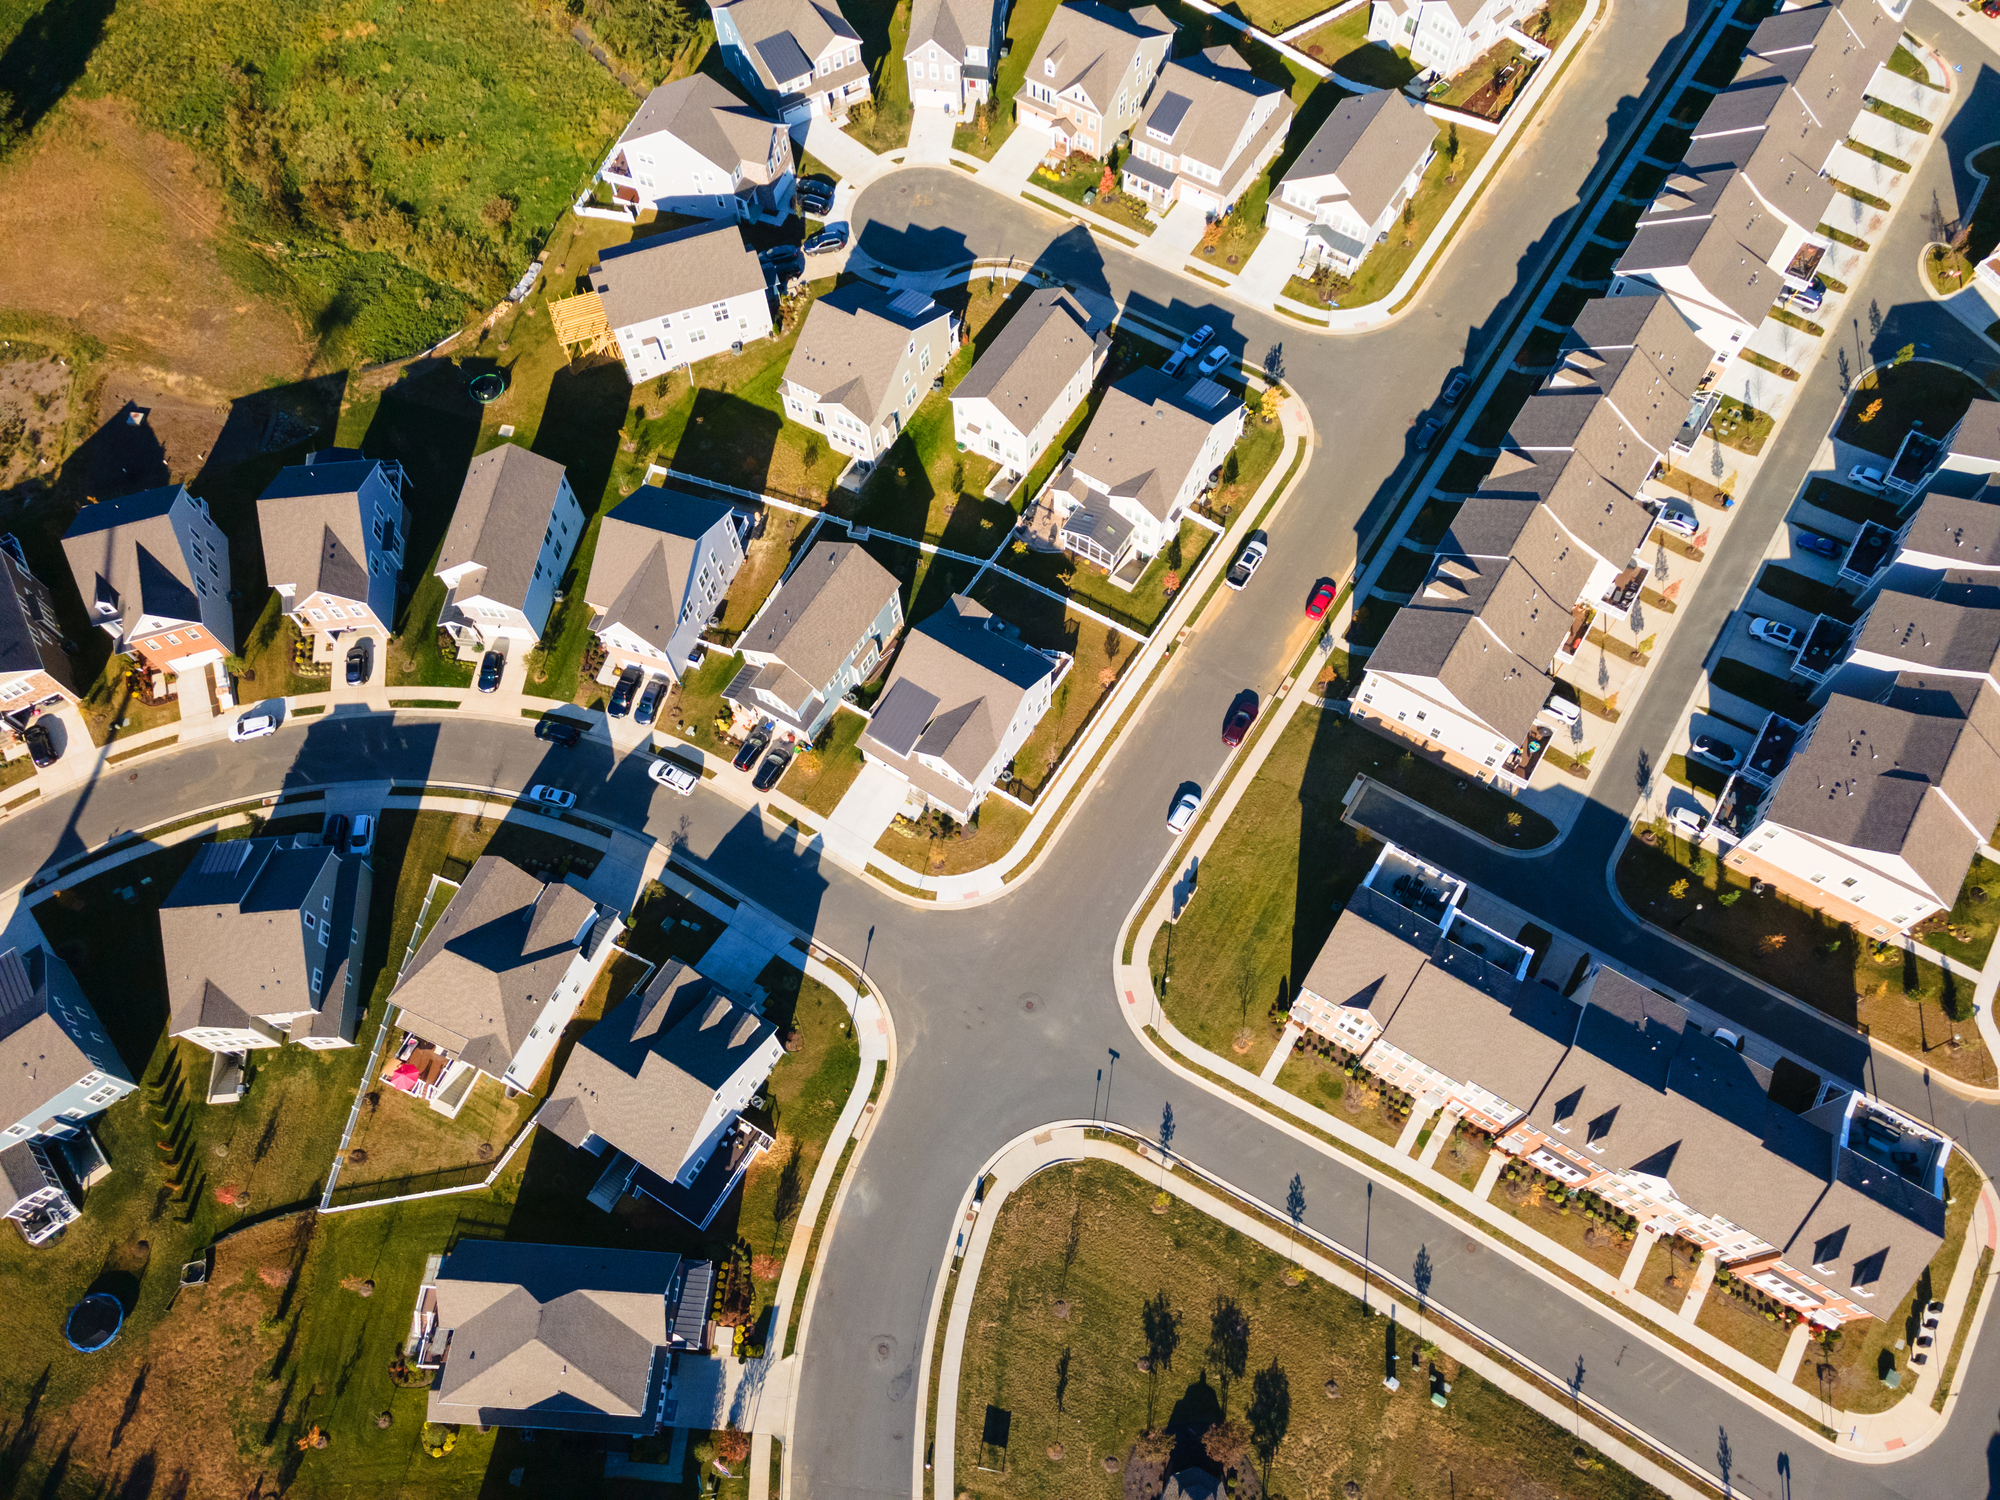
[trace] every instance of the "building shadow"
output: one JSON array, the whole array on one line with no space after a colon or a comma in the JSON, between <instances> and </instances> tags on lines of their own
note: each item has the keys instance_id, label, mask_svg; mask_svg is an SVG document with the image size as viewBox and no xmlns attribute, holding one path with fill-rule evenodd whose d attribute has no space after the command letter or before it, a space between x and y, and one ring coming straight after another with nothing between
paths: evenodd
<instances>
[{"instance_id":1,"label":"building shadow","mask_svg":"<svg viewBox=\"0 0 2000 1500\"><path fill-rule=\"evenodd\" d=\"M1947 153L1950 173L1949 198L1941 195L1938 207L1947 223L1960 222L1982 186L1982 180L1971 172L1967 159L1982 147L2000 140L2000 72L1982 61L1968 85L1961 74L1959 86L1964 95L1938 135L1937 148ZM1969 247L1976 252L1989 253L1993 247L1989 245ZM1910 206L1927 213L1931 206L1921 202Z\"/></svg>"},{"instance_id":2,"label":"building shadow","mask_svg":"<svg viewBox=\"0 0 2000 1500\"><path fill-rule=\"evenodd\" d=\"M430 571L449 524L467 468L477 446L481 429L481 409L465 391L468 378L498 368L493 362L436 359L414 363L400 380L384 390L359 444L368 457L401 463L408 482L405 494L409 523L396 628L405 631L409 604Z\"/></svg>"},{"instance_id":3,"label":"building shadow","mask_svg":"<svg viewBox=\"0 0 2000 1500\"><path fill-rule=\"evenodd\" d=\"M101 37L116 0L54 0L32 13L0 54L0 100L6 101L0 112L0 145L9 142L34 129L80 79Z\"/></svg>"}]
</instances>

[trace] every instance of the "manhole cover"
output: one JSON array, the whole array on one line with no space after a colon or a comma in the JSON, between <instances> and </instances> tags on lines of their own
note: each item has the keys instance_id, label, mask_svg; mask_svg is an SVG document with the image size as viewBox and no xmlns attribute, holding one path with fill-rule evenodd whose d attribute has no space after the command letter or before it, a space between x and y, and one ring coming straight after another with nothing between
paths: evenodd
<instances>
[{"instance_id":1,"label":"manhole cover","mask_svg":"<svg viewBox=\"0 0 2000 1500\"><path fill-rule=\"evenodd\" d=\"M894 1359L897 1349L897 1342L893 1336L882 1334L874 1337L870 1342L869 1352L873 1362L879 1366L888 1366Z\"/></svg>"},{"instance_id":2,"label":"manhole cover","mask_svg":"<svg viewBox=\"0 0 2000 1500\"><path fill-rule=\"evenodd\" d=\"M1023 1011L1027 1013L1034 1013L1043 1001L1043 997L1036 993L1031 992L1024 994L1020 997Z\"/></svg>"},{"instance_id":3,"label":"manhole cover","mask_svg":"<svg viewBox=\"0 0 2000 1500\"><path fill-rule=\"evenodd\" d=\"M1464 1239L1464 1248L1469 1253L1477 1253L1481 1248L1477 1241L1471 1238Z\"/></svg>"}]
</instances>

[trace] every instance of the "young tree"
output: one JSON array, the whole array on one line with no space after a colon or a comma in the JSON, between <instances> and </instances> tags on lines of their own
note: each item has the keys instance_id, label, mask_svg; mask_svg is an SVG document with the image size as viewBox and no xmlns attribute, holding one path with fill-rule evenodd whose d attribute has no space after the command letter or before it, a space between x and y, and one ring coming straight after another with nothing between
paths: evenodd
<instances>
[{"instance_id":1,"label":"young tree","mask_svg":"<svg viewBox=\"0 0 2000 1500\"><path fill-rule=\"evenodd\" d=\"M1295 1247L1296 1232L1301 1225L1306 1204L1301 1175L1295 1174L1288 1188L1285 1206Z\"/></svg>"}]
</instances>

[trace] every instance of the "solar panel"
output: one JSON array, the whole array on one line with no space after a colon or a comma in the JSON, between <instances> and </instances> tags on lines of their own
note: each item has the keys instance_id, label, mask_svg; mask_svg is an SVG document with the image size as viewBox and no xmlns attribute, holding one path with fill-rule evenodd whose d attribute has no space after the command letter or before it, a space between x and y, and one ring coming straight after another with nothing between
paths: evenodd
<instances>
[{"instance_id":1,"label":"solar panel","mask_svg":"<svg viewBox=\"0 0 2000 1500\"><path fill-rule=\"evenodd\" d=\"M1228 397L1227 389L1212 379L1203 377L1194 382L1187 391L1187 399L1190 404L1204 410L1212 409Z\"/></svg>"},{"instance_id":2,"label":"solar panel","mask_svg":"<svg viewBox=\"0 0 2000 1500\"><path fill-rule=\"evenodd\" d=\"M223 842L213 842L205 845L197 859L195 867L198 873L206 875L233 875L240 870L250 850L250 840L232 840Z\"/></svg>"},{"instance_id":3,"label":"solar panel","mask_svg":"<svg viewBox=\"0 0 2000 1500\"><path fill-rule=\"evenodd\" d=\"M869 728L872 737L899 756L907 756L923 733L940 703L937 697L906 678L896 682L875 709Z\"/></svg>"},{"instance_id":4,"label":"solar panel","mask_svg":"<svg viewBox=\"0 0 2000 1500\"><path fill-rule=\"evenodd\" d=\"M904 316L914 318L923 316L932 311L935 305L931 297L922 291L910 290L898 294L890 303L892 310Z\"/></svg>"}]
</instances>

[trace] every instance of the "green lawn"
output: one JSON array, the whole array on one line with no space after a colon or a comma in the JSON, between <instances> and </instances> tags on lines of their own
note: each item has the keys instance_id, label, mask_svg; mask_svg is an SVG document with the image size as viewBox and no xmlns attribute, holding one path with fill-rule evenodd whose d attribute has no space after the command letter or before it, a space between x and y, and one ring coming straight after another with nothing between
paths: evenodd
<instances>
[{"instance_id":1,"label":"green lawn","mask_svg":"<svg viewBox=\"0 0 2000 1500\"><path fill-rule=\"evenodd\" d=\"M1125 193L1119 185L1121 179L1113 168L1113 185L1109 194L1102 191L1105 163L1097 158L1074 153L1060 160L1056 167L1037 166L1028 179L1030 184L1111 221L1125 229L1142 236L1150 236L1156 226L1148 216L1144 200Z\"/></svg>"},{"instance_id":2,"label":"green lawn","mask_svg":"<svg viewBox=\"0 0 2000 1500\"><path fill-rule=\"evenodd\" d=\"M1012 44L1010 55L999 61L994 81L993 102L976 113L973 123L955 129L953 145L958 150L989 160L1015 129L1015 96L1019 92L1047 26L1057 8L1058 0L1018 0L1008 15L1005 34Z\"/></svg>"},{"instance_id":3,"label":"green lawn","mask_svg":"<svg viewBox=\"0 0 2000 1500\"><path fill-rule=\"evenodd\" d=\"M1191 520L1183 520L1178 539L1153 558L1130 591L1113 584L1106 572L1067 553L1028 551L1008 554L998 567L1064 593L1140 632L1150 632L1213 542L1214 534Z\"/></svg>"},{"instance_id":4,"label":"green lawn","mask_svg":"<svg viewBox=\"0 0 2000 1500\"><path fill-rule=\"evenodd\" d=\"M1040 649L1062 651L1074 658L1071 668L1057 688L1049 711L1014 754L1015 780L1008 790L1031 802L1048 783L1104 698L1110 693L1138 647L1118 633L1067 608L1061 603L989 570L974 591L973 597L1020 631L1023 642Z\"/></svg>"},{"instance_id":5,"label":"green lawn","mask_svg":"<svg viewBox=\"0 0 2000 1500\"><path fill-rule=\"evenodd\" d=\"M1758 455L1774 429L1775 421L1771 415L1733 398L1723 398L1712 417L1708 432L1721 444L1753 457Z\"/></svg>"},{"instance_id":6,"label":"green lawn","mask_svg":"<svg viewBox=\"0 0 2000 1500\"><path fill-rule=\"evenodd\" d=\"M1492 145L1492 138L1469 131L1458 135L1455 155L1449 148L1453 133L1448 129L1436 158L1426 170L1398 225L1390 230L1388 242L1372 248L1345 288L1336 291L1334 306L1357 307L1386 297L1421 251L1455 196L1461 191Z\"/></svg>"},{"instance_id":7,"label":"green lawn","mask_svg":"<svg viewBox=\"0 0 2000 1500\"><path fill-rule=\"evenodd\" d=\"M1411 63L1407 51L1366 42L1371 7L1362 5L1330 24L1298 38L1290 44L1302 52L1334 70L1334 74L1374 88L1397 88L1417 74L1417 68Z\"/></svg>"},{"instance_id":8,"label":"green lawn","mask_svg":"<svg viewBox=\"0 0 2000 1500\"><path fill-rule=\"evenodd\" d=\"M1012 848L1026 827L1031 815L996 794L989 794L978 808L972 824L946 832L927 818L925 827L917 827L898 817L877 841L877 851L919 874L942 876L970 873L998 860Z\"/></svg>"},{"instance_id":9,"label":"green lawn","mask_svg":"<svg viewBox=\"0 0 2000 1500\"><path fill-rule=\"evenodd\" d=\"M1552 825L1504 796L1412 755L1337 714L1306 707L1288 724L1201 864L1198 889L1177 927L1164 927L1149 958L1156 991L1166 976L1163 1000L1168 1017L1197 1044L1255 1067L1267 1056L1301 980L1317 956L1340 911L1380 851L1374 842L1341 822L1342 800L1356 774L1368 774L1493 839L1532 848L1554 837ZM1230 1051L1246 1029L1256 1038L1246 1055Z\"/></svg>"},{"instance_id":10,"label":"green lawn","mask_svg":"<svg viewBox=\"0 0 2000 1500\"><path fill-rule=\"evenodd\" d=\"M824 817L829 817L862 769L864 758L855 745L868 723L859 713L843 707L833 716L812 749L795 756L778 789Z\"/></svg>"},{"instance_id":11,"label":"green lawn","mask_svg":"<svg viewBox=\"0 0 2000 1500\"><path fill-rule=\"evenodd\" d=\"M884 153L906 147L914 117L903 54L911 23L911 0L849 0L840 10L861 37L863 62L870 72L873 101L853 110L845 132L875 153Z\"/></svg>"},{"instance_id":12,"label":"green lawn","mask_svg":"<svg viewBox=\"0 0 2000 1500\"><path fill-rule=\"evenodd\" d=\"M656 721L659 732L681 739L711 755L728 755L734 752L715 732L715 720L724 709L722 692L745 663L740 654L710 651L700 666L688 672L668 696Z\"/></svg>"},{"instance_id":13,"label":"green lawn","mask_svg":"<svg viewBox=\"0 0 2000 1500\"><path fill-rule=\"evenodd\" d=\"M2000 925L2000 866L1982 856L1976 857L1952 909L1928 919L1914 931L1919 941L1968 969L1983 969L1990 955L1996 930Z\"/></svg>"},{"instance_id":14,"label":"green lawn","mask_svg":"<svg viewBox=\"0 0 2000 1500\"><path fill-rule=\"evenodd\" d=\"M1419 1362L1423 1331L1369 1317L1356 1299L1315 1278L1289 1285L1285 1257L1175 1200L1154 1214L1155 1183L1105 1162L1058 1165L1016 1189L999 1209L973 1298L957 1394L956 1485L980 1497L1073 1496L1109 1500L1157 1493L1169 1464L1202 1464L1204 1435L1225 1420L1243 1424L1234 1441L1262 1443L1233 1459L1235 1494L1334 1495L1443 1495L1436 1475L1466 1473L1465 1495L1651 1496L1657 1492L1593 1453L1578 1465L1572 1436L1445 1356L1438 1363L1453 1391L1442 1409L1426 1400L1430 1370ZM997 1407L1012 1421L1005 1463L981 1442L988 1414ZM1394 1340L1402 1389L1392 1394L1383 1383L1386 1338ZM1149 1301L1173 1337L1147 1339L1143 1308ZM1151 1350L1158 1368L1148 1375L1138 1365Z\"/></svg>"}]
</instances>

